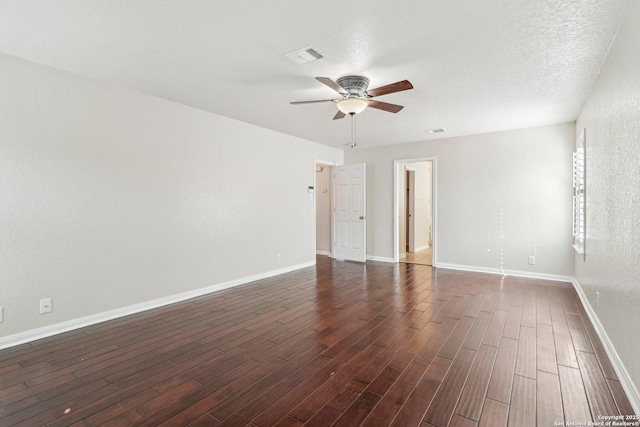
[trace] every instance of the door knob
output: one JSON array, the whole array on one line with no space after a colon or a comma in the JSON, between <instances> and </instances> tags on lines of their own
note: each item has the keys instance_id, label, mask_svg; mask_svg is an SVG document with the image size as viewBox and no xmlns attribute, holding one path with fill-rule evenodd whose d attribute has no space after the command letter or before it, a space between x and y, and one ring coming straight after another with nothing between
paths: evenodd
<instances>
[{"instance_id":1,"label":"door knob","mask_svg":"<svg viewBox=\"0 0 640 427\"><path fill-rule=\"evenodd\" d=\"M362 220L364 219L364 216L360 216L359 219Z\"/></svg>"}]
</instances>

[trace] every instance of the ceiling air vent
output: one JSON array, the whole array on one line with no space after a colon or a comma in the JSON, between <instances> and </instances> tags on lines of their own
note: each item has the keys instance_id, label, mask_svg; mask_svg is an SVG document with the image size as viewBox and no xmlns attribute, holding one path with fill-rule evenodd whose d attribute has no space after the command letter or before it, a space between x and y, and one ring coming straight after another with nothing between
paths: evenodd
<instances>
[{"instance_id":1,"label":"ceiling air vent","mask_svg":"<svg viewBox=\"0 0 640 427\"><path fill-rule=\"evenodd\" d=\"M313 46L310 46L303 49L284 55L288 58L301 65L319 60L326 56Z\"/></svg>"}]
</instances>

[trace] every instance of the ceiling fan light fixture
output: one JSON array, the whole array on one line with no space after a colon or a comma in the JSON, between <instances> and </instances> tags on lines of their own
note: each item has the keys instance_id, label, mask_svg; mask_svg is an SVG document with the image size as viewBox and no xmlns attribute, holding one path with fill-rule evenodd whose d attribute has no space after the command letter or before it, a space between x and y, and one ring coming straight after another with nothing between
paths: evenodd
<instances>
[{"instance_id":1,"label":"ceiling fan light fixture","mask_svg":"<svg viewBox=\"0 0 640 427\"><path fill-rule=\"evenodd\" d=\"M336 105L339 110L346 114L357 114L361 112L368 106L369 102L364 99L356 97L349 97L337 101Z\"/></svg>"}]
</instances>

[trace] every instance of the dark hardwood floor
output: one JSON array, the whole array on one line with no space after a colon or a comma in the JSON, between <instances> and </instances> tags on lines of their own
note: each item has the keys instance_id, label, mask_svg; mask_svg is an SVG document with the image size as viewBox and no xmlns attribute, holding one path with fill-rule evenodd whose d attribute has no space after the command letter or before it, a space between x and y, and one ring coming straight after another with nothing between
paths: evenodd
<instances>
[{"instance_id":1,"label":"dark hardwood floor","mask_svg":"<svg viewBox=\"0 0 640 427\"><path fill-rule=\"evenodd\" d=\"M52 426L158 426L374 426L499 427L554 426L555 421L597 421L599 415L629 414L633 411L571 284L455 271L408 264L338 262L319 256L317 266L0 351L0 426Z\"/></svg>"}]
</instances>

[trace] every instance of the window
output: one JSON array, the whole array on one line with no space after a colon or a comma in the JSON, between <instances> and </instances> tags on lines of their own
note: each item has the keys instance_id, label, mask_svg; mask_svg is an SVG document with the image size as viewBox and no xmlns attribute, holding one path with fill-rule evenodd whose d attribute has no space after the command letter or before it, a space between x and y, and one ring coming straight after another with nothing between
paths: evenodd
<instances>
[{"instance_id":1,"label":"window","mask_svg":"<svg viewBox=\"0 0 640 427\"><path fill-rule=\"evenodd\" d=\"M573 185L574 189L573 196L573 230L574 242L573 247L578 253L584 255L585 251L586 226L585 209L585 141L586 130L583 130L578 136L574 153L573 154Z\"/></svg>"}]
</instances>

